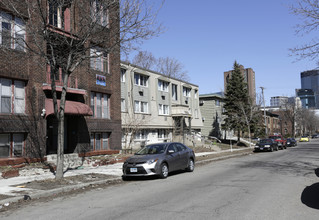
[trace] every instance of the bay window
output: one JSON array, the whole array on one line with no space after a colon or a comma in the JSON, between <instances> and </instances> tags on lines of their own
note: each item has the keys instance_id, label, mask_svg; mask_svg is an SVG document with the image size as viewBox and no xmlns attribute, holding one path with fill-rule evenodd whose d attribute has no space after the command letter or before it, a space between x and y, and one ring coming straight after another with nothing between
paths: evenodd
<instances>
[{"instance_id":1,"label":"bay window","mask_svg":"<svg viewBox=\"0 0 319 220\"><path fill-rule=\"evenodd\" d=\"M107 53L102 50L104 49L97 47L90 49L90 57L91 55L90 62L90 67L95 70L105 73L109 73L109 57Z\"/></svg>"},{"instance_id":2,"label":"bay window","mask_svg":"<svg viewBox=\"0 0 319 220\"><path fill-rule=\"evenodd\" d=\"M110 96L106 94L91 92L91 94L90 105L93 112L93 117L100 118L110 118L110 113L109 102Z\"/></svg>"}]
</instances>

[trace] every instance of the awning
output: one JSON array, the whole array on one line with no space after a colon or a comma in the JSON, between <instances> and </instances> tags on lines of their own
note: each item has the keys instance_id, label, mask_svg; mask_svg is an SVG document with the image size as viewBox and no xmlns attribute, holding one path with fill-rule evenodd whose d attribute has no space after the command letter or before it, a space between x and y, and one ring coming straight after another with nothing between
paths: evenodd
<instances>
[{"instance_id":1,"label":"awning","mask_svg":"<svg viewBox=\"0 0 319 220\"><path fill-rule=\"evenodd\" d=\"M74 101L70 101L66 100L65 107L65 114L73 115L92 116L93 114L93 113L90 107L87 105L83 103ZM53 114L54 114L53 100L51 99L45 99L45 104L46 116ZM57 100L58 105L58 109L60 105L60 100Z\"/></svg>"}]
</instances>

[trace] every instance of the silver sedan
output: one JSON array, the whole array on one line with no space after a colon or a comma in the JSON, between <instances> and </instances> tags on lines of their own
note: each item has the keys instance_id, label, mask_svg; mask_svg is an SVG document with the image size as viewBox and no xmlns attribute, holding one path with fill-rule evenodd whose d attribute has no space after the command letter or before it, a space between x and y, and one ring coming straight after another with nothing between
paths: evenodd
<instances>
[{"instance_id":1,"label":"silver sedan","mask_svg":"<svg viewBox=\"0 0 319 220\"><path fill-rule=\"evenodd\" d=\"M144 176L157 175L162 178L166 178L169 172L186 169L186 170L191 172L194 170L195 162L195 155L193 150L180 143L176 142L169 142L165 143L161 143L148 145L143 148L136 153L131 157L126 160L123 165L123 178L134 176Z\"/></svg>"}]
</instances>

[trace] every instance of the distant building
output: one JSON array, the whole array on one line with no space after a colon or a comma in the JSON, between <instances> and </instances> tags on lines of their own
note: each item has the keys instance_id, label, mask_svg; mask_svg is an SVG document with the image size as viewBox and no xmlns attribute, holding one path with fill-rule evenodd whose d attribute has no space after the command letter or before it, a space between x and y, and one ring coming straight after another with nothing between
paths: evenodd
<instances>
[{"instance_id":1,"label":"distant building","mask_svg":"<svg viewBox=\"0 0 319 220\"><path fill-rule=\"evenodd\" d=\"M314 107L319 110L319 70L311 70L307 71L301 72L301 89L305 91L299 91L301 94L301 96L297 95L301 98L303 107L307 108L311 108ZM314 97L312 99L311 91L308 90L312 90L313 94Z\"/></svg>"},{"instance_id":2,"label":"distant building","mask_svg":"<svg viewBox=\"0 0 319 220\"><path fill-rule=\"evenodd\" d=\"M308 109L313 108L317 108L316 105L316 99L315 92L311 89L296 89L296 96L300 98L301 104L303 108Z\"/></svg>"},{"instance_id":3,"label":"distant building","mask_svg":"<svg viewBox=\"0 0 319 220\"><path fill-rule=\"evenodd\" d=\"M288 97L284 96L278 96L274 97L271 97L270 104L270 106L274 107L276 106L281 107L279 106L284 106L288 101Z\"/></svg>"},{"instance_id":4,"label":"distant building","mask_svg":"<svg viewBox=\"0 0 319 220\"><path fill-rule=\"evenodd\" d=\"M240 65L240 70L245 81L247 83L248 93L254 104L256 103L256 94L255 77L255 73L252 68L246 68L245 70L244 66ZM230 78L231 78L232 70L225 72L224 73L224 91L226 91L227 85Z\"/></svg>"}]
</instances>

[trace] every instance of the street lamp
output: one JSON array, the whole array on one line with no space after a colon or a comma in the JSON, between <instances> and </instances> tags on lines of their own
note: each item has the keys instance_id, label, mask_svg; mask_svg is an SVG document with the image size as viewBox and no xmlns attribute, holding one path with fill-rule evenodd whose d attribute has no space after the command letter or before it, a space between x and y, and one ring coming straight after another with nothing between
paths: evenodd
<instances>
[{"instance_id":1,"label":"street lamp","mask_svg":"<svg viewBox=\"0 0 319 220\"><path fill-rule=\"evenodd\" d=\"M265 128L265 133L267 137L268 135L268 131L267 126L268 128L267 124L266 115L265 105L264 90L265 88L264 87L260 87L262 91L263 103L264 110L264 114Z\"/></svg>"}]
</instances>

